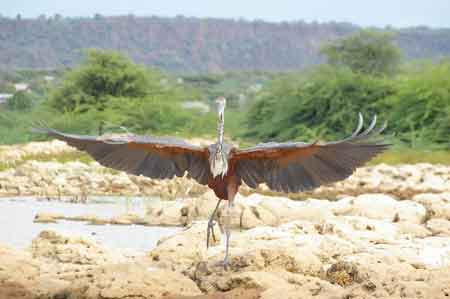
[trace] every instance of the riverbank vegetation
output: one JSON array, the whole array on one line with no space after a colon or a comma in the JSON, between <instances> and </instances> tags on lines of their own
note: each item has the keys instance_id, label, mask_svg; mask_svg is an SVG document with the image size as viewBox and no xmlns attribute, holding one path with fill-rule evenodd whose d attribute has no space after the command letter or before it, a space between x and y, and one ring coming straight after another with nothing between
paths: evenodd
<instances>
[{"instance_id":1,"label":"riverbank vegetation","mask_svg":"<svg viewBox=\"0 0 450 299\"><path fill-rule=\"evenodd\" d=\"M257 72L187 75L171 74L137 65L128 58L116 52L101 50L88 50L83 63L76 68L49 72L37 71L0 72L1 84L11 92L12 86L9 82L32 82L33 86L24 91L18 91L0 107L0 144L22 143L34 140L43 140L43 136L32 134L29 129L34 122L43 121L49 126L69 132L91 134L114 132L189 137L199 136L213 138L216 130L214 98L222 94L229 98L226 117L226 132L242 145L268 141L331 139L341 138L350 133L356 126L358 111L364 114L367 123L375 113L380 122L388 121L387 140L394 144L394 149L376 161L394 163L431 161L437 163L450 163L450 59L402 63L400 51L393 42L393 36L387 33L364 31L347 38L323 45L322 52L328 62L318 66L296 72L283 73Z\"/></svg>"}]
</instances>

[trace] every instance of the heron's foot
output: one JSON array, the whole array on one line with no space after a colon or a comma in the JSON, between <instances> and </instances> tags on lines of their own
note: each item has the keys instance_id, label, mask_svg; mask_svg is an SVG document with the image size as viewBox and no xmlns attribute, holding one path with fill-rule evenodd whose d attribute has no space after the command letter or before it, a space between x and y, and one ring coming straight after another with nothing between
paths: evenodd
<instances>
[{"instance_id":1,"label":"heron's foot","mask_svg":"<svg viewBox=\"0 0 450 299\"><path fill-rule=\"evenodd\" d=\"M227 271L230 269L230 263L228 255L226 255L223 261L218 262L214 265L217 267L223 267L224 270Z\"/></svg>"},{"instance_id":2,"label":"heron's foot","mask_svg":"<svg viewBox=\"0 0 450 299\"><path fill-rule=\"evenodd\" d=\"M216 239L214 231L214 226L216 223L212 218L208 221L207 230L207 238L206 243L207 249L209 248L210 244L210 239L212 236L213 242L216 242Z\"/></svg>"},{"instance_id":3,"label":"heron's foot","mask_svg":"<svg viewBox=\"0 0 450 299\"><path fill-rule=\"evenodd\" d=\"M223 267L225 271L229 270L230 266L229 257L229 255L227 254L222 262Z\"/></svg>"}]
</instances>

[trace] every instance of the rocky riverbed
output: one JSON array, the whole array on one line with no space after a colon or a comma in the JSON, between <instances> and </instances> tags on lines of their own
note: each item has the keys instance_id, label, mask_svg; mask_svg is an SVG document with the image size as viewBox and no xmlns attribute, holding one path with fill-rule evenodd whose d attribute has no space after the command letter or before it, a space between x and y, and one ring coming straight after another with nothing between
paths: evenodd
<instances>
[{"instance_id":1,"label":"rocky riverbed","mask_svg":"<svg viewBox=\"0 0 450 299\"><path fill-rule=\"evenodd\" d=\"M0 173L0 195L4 197L29 195L35 200L54 200L91 203L93 195L138 196L150 197L143 211L112 214L42 212L30 214L28 220L44 225L24 249L0 243L0 298L66 299L221 298L267 299L290 298L450 298L450 166L425 164L391 166L380 165L361 168L347 180L299 196L291 194L274 194L263 185L256 191L243 186L232 212L231 267L226 271L218 265L224 254L224 245L219 234L206 250L206 220L216 204L216 198L211 191L185 177L165 182L108 170L97 163L34 161L30 157L45 157L74 151L63 143L52 142L0 148L3 169ZM144 233L153 226L177 226L180 230L173 235L162 237L154 248L141 248L139 252L110 247L91 237L62 233L57 227L78 221L76 225L128 225ZM216 232L220 232L224 211L222 206L217 215ZM1 227L0 232L12 231L12 227Z\"/></svg>"},{"instance_id":2,"label":"rocky riverbed","mask_svg":"<svg viewBox=\"0 0 450 299\"><path fill-rule=\"evenodd\" d=\"M59 141L36 142L23 145L9 146L0 146L0 161L2 161L4 170L0 172L0 196L36 196L53 199L68 197L76 201L85 201L89 196L96 195L155 196L167 199L198 196L206 192L208 188L198 184L193 180L185 178L178 178L171 180L154 180L140 176L128 175L123 172L113 171L103 167L96 162L86 163L74 161L64 163L53 161L34 161L32 157L47 160L51 157L74 152L74 149ZM438 193L450 191L450 165L436 165L421 163L423 164L391 166L382 164L358 169L349 179L332 185L322 187L310 192L299 194L289 194L289 198L307 198L311 197L332 199L341 197L345 195L357 195L369 193L380 193L392 195L401 199L408 199L417 194L424 193ZM246 195L256 192L271 195L278 195L269 190L264 184L257 191L244 186L239 190ZM203 144L205 140L193 140L194 143Z\"/></svg>"},{"instance_id":3,"label":"rocky riverbed","mask_svg":"<svg viewBox=\"0 0 450 299\"><path fill-rule=\"evenodd\" d=\"M128 175L123 172L111 171L94 162L86 164L76 161L64 163L48 161L27 161L16 167L0 171L0 196L36 196L54 199L68 196L77 201L85 201L90 195L102 195L157 196L167 199L196 196L204 193L208 190L206 186L201 185L189 178L178 178L171 180L155 180L140 176ZM404 199L422 193L437 193L450 191L450 166L425 164L391 166L382 164L374 166L360 168L347 180L331 185L321 187L311 192L303 193L299 195L291 194L291 198L306 198L310 197L327 198L334 198L346 195L356 195L368 193L380 193L392 195ZM255 192L273 195L277 195L262 184L257 191L244 186L239 190L244 194L250 194Z\"/></svg>"},{"instance_id":4,"label":"rocky riverbed","mask_svg":"<svg viewBox=\"0 0 450 299\"><path fill-rule=\"evenodd\" d=\"M200 198L172 201L160 201L149 209L145 219L172 225L184 224L186 228L172 236L161 239L155 249L135 255L116 249L108 248L86 237L69 236L50 230L44 230L32 241L28 249L20 250L4 246L0 246L0 293L6 298L234 298L446 298L450 295L450 192L417 194L408 200L400 200L384 194L368 194L344 197L337 200L317 199L294 201L284 197L273 197L254 194L247 197L239 196L233 214L233 232L231 244L231 268L227 271L216 265L223 258L224 247L219 238L207 251L205 244L206 219L214 204L212 193L207 193ZM220 231L221 210L216 231Z\"/></svg>"}]
</instances>

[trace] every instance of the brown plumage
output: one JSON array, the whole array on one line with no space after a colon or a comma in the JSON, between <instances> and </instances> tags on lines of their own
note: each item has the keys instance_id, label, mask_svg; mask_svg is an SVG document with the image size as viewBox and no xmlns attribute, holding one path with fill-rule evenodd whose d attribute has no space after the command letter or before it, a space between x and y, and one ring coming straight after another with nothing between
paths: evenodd
<instances>
[{"instance_id":1,"label":"brown plumage","mask_svg":"<svg viewBox=\"0 0 450 299\"><path fill-rule=\"evenodd\" d=\"M378 137L387 124L375 130L376 116L366 130L362 132L363 120L360 114L358 127L350 137L339 141L325 143L315 142L309 143L297 142L275 143L263 143L251 148L242 150L223 143L223 111L226 99L220 98L218 103L223 105L219 113L222 122L219 126L219 135L218 142L206 147L191 145L179 139L129 135L121 137L90 136L67 134L48 128L35 128L35 130L57 138L80 150L85 151L102 165L136 175L141 175L156 179L168 179L185 175L212 189L220 200L228 200L231 206L240 185L244 183L252 188L257 188L258 184L265 183L272 190L284 192L300 192L342 180L349 176L359 167L376 155L387 149L389 145L380 141ZM217 207L208 224L208 240L212 231L214 215ZM228 246L229 230L227 230L227 252L224 264L228 264ZM222 156L228 166L219 163Z\"/></svg>"}]
</instances>

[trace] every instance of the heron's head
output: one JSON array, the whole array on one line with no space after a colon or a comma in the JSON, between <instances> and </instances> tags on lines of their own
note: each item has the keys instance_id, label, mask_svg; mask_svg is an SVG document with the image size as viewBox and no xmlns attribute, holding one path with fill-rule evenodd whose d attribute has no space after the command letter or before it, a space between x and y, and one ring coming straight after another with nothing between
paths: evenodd
<instances>
[{"instance_id":1,"label":"heron's head","mask_svg":"<svg viewBox=\"0 0 450 299\"><path fill-rule=\"evenodd\" d=\"M216 100L218 112L219 114L223 114L224 112L224 111L226 104L226 99L223 97L221 96L216 99Z\"/></svg>"}]
</instances>

